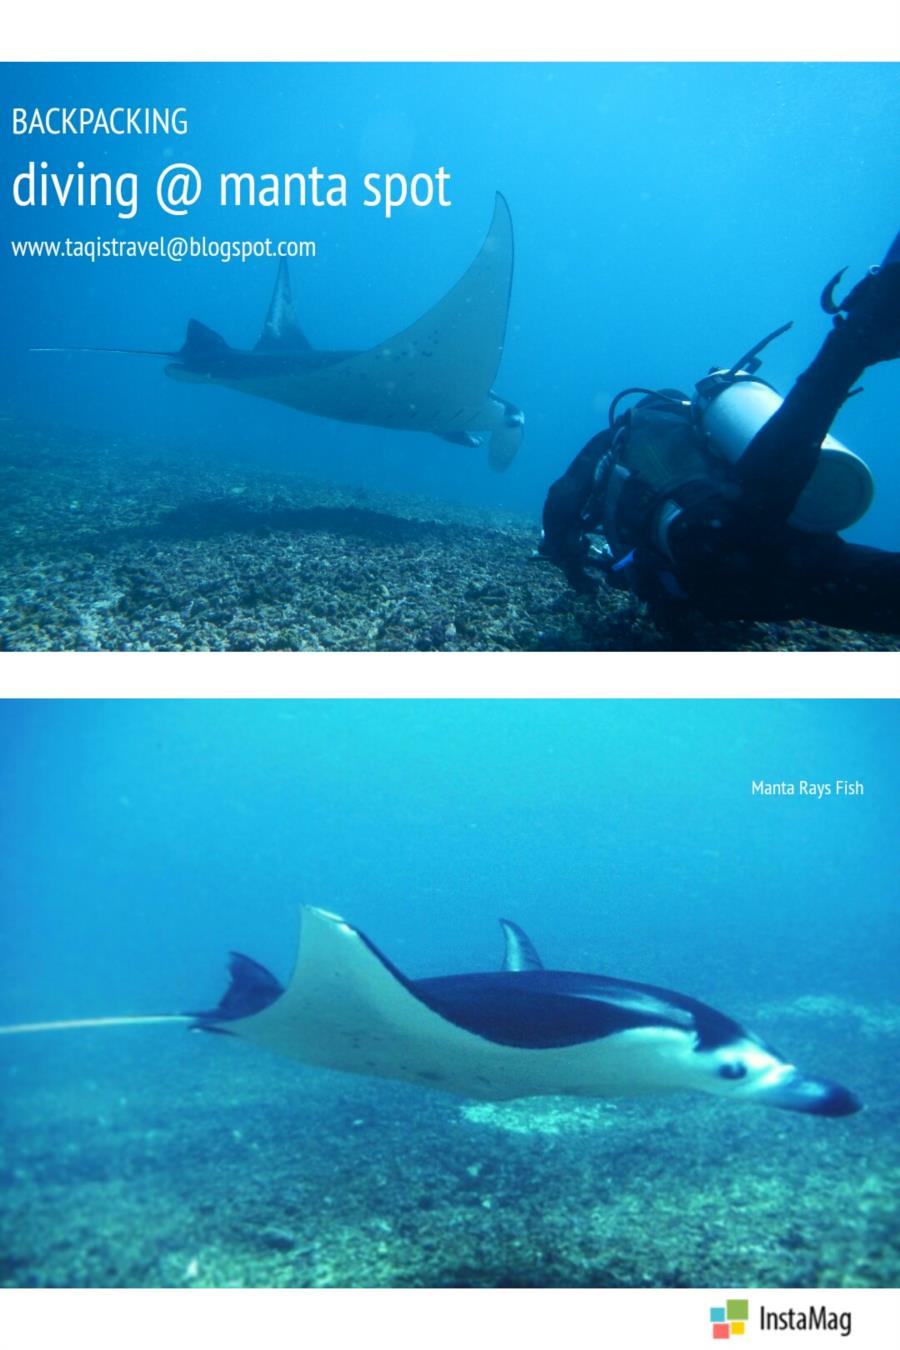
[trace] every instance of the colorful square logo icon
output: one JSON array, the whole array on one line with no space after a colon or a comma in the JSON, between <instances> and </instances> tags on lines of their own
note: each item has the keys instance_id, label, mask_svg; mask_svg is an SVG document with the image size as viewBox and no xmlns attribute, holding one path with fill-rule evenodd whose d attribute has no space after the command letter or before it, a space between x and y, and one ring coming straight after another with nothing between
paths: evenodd
<instances>
[{"instance_id":1,"label":"colorful square logo icon","mask_svg":"<svg viewBox=\"0 0 900 1350\"><path fill-rule=\"evenodd\" d=\"M728 1339L733 1336L744 1336L746 1329L746 1325L749 1315L749 1301L745 1299L727 1299L724 1305L718 1305L710 1308L710 1322L712 1326L712 1335L713 1339L721 1340Z\"/></svg>"}]
</instances>

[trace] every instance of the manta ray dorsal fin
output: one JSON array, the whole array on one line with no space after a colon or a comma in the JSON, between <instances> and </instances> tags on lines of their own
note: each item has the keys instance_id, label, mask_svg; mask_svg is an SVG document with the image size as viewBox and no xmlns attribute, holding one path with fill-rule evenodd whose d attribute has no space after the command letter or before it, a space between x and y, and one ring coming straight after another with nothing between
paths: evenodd
<instances>
[{"instance_id":1,"label":"manta ray dorsal fin","mask_svg":"<svg viewBox=\"0 0 900 1350\"><path fill-rule=\"evenodd\" d=\"M311 350L311 345L297 322L292 296L287 261L282 258L278 267L275 285L262 332L254 350L258 352L299 351Z\"/></svg>"},{"instance_id":2,"label":"manta ray dorsal fin","mask_svg":"<svg viewBox=\"0 0 900 1350\"><path fill-rule=\"evenodd\" d=\"M192 359L202 361L224 353L230 350L226 340L218 333L196 319L189 319L184 345L176 355L188 365Z\"/></svg>"},{"instance_id":3,"label":"manta ray dorsal fin","mask_svg":"<svg viewBox=\"0 0 900 1350\"><path fill-rule=\"evenodd\" d=\"M514 923L505 919L499 919L505 941L505 950L503 963L501 969L505 971L514 972L543 969L543 963L530 939L521 927Z\"/></svg>"},{"instance_id":4,"label":"manta ray dorsal fin","mask_svg":"<svg viewBox=\"0 0 900 1350\"><path fill-rule=\"evenodd\" d=\"M201 1029L208 1022L221 1022L242 1018L261 1011L277 1000L285 991L274 975L258 962L240 952L233 951L229 953L228 968L230 979L229 985L216 1008L205 1012L193 1013Z\"/></svg>"}]
</instances>

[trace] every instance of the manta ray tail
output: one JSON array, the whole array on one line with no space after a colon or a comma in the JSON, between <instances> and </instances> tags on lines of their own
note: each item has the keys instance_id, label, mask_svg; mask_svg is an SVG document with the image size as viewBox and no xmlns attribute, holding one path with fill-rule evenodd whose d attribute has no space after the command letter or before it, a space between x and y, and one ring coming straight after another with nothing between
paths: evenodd
<instances>
[{"instance_id":1,"label":"manta ray tail","mask_svg":"<svg viewBox=\"0 0 900 1350\"><path fill-rule=\"evenodd\" d=\"M183 1014L159 1014L62 1020L34 1023L23 1023L0 1026L0 1036L22 1034L32 1034L56 1031L74 1030L174 1023L188 1023L193 1020L191 1015Z\"/></svg>"},{"instance_id":2,"label":"manta ray tail","mask_svg":"<svg viewBox=\"0 0 900 1350\"><path fill-rule=\"evenodd\" d=\"M34 353L96 353L136 355L169 358L180 356L180 352L145 349L131 349L91 346L56 346L52 347L33 347L28 350Z\"/></svg>"},{"instance_id":3,"label":"manta ray tail","mask_svg":"<svg viewBox=\"0 0 900 1350\"><path fill-rule=\"evenodd\" d=\"M188 323L184 344L180 350L134 349L89 346L67 347L37 347L28 349L33 352L85 352L136 355L179 359L189 366L192 361L204 361L217 354L223 354L231 349L221 335L195 319L191 319Z\"/></svg>"}]
</instances>

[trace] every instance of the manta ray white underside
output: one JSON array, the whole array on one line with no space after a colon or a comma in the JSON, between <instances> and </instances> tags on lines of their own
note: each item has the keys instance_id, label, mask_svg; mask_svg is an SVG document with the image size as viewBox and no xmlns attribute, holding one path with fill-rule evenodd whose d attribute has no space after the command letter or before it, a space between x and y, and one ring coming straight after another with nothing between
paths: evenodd
<instances>
[{"instance_id":1,"label":"manta ray white underside","mask_svg":"<svg viewBox=\"0 0 900 1350\"><path fill-rule=\"evenodd\" d=\"M261 1012L219 1025L232 1035L277 1053L333 1069L402 1080L484 1100L503 1100L534 1095L597 1095L598 1076L604 1082L604 1096L665 1090L657 1068L642 1088L641 1060L645 1054L656 1065L660 1036L688 1056L695 1038L676 1028L633 1028L604 1039L550 1050L516 1047L471 1033L428 1007L357 929L325 910L303 906L297 960L289 985L276 1001ZM671 1089L682 1087L684 1074L673 1064Z\"/></svg>"}]
</instances>

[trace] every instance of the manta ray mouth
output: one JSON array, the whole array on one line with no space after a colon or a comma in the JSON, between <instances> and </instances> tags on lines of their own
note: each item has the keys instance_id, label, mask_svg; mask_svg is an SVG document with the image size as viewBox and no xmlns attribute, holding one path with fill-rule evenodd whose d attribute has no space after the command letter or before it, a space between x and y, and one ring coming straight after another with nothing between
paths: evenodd
<instances>
[{"instance_id":1,"label":"manta ray mouth","mask_svg":"<svg viewBox=\"0 0 900 1350\"><path fill-rule=\"evenodd\" d=\"M859 1112L863 1105L859 1098L849 1090L829 1080L805 1075L795 1071L774 1086L766 1090L759 1100L765 1105L802 1113L833 1117L847 1116Z\"/></svg>"}]
</instances>

